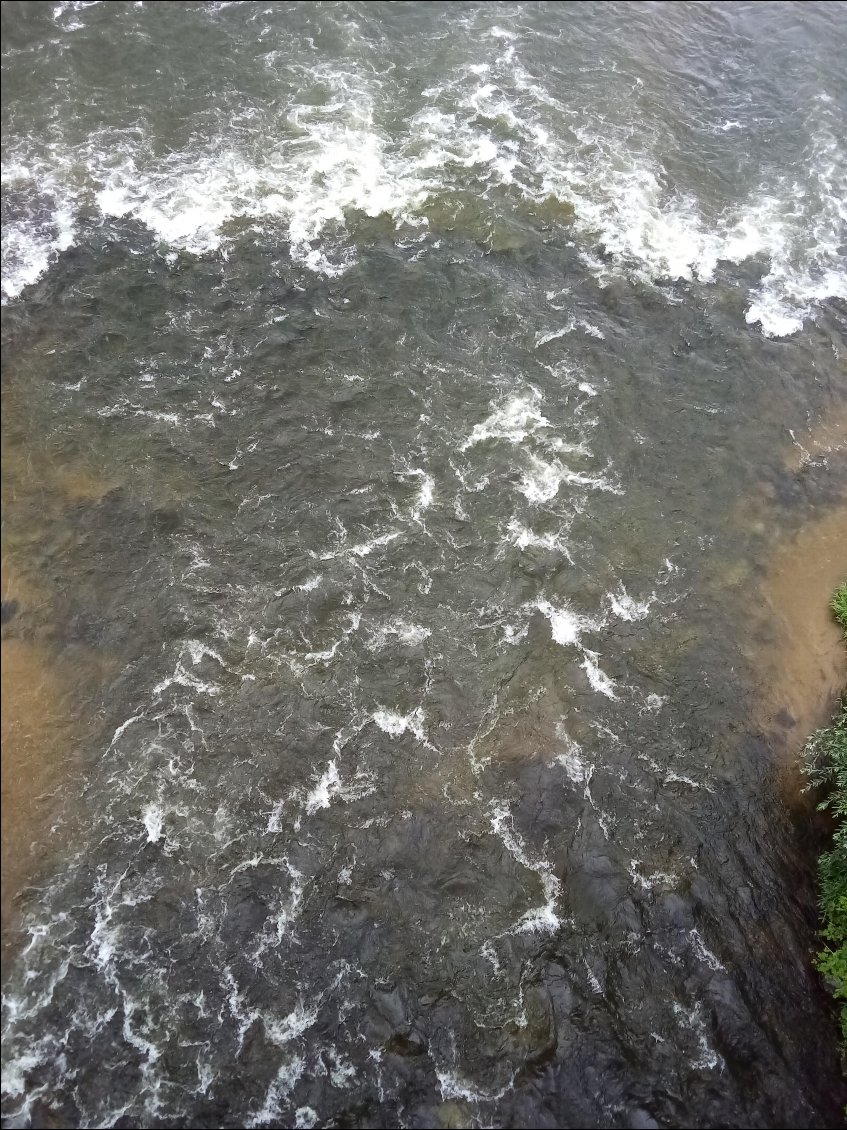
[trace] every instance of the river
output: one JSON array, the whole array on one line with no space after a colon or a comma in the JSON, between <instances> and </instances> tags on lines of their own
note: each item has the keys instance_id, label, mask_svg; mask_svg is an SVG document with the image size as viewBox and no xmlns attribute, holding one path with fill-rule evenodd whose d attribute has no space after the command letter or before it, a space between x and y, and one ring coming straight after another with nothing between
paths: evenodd
<instances>
[{"instance_id":1,"label":"river","mask_svg":"<svg viewBox=\"0 0 847 1130\"><path fill-rule=\"evenodd\" d=\"M811 965L815 924L813 821L793 768L806 731L824 721L844 668L824 605L847 560L847 145L847 5L839 3L3 3L4 1127L597 1127L832 1126L846 1103L831 1004Z\"/></svg>"}]
</instances>

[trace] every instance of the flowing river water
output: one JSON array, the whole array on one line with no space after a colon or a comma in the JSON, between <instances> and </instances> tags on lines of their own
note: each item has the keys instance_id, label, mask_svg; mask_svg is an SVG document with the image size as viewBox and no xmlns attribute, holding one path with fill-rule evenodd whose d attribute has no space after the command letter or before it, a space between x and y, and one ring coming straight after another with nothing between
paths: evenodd
<instances>
[{"instance_id":1,"label":"flowing river water","mask_svg":"<svg viewBox=\"0 0 847 1130\"><path fill-rule=\"evenodd\" d=\"M823 607L847 559L846 5L819 3L8 3L3 3L3 262L4 1126L14 1127L830 1126L845 1104L831 1004L811 966L815 921L812 821L793 766L803 735L824 720L844 671Z\"/></svg>"}]
</instances>

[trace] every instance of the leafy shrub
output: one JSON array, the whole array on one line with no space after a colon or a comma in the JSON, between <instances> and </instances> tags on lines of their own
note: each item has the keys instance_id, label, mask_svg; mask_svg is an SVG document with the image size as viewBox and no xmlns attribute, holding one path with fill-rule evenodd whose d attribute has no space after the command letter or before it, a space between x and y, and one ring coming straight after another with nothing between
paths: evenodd
<instances>
[{"instance_id":1,"label":"leafy shrub","mask_svg":"<svg viewBox=\"0 0 847 1130\"><path fill-rule=\"evenodd\" d=\"M831 606L836 618L844 630L847 636L847 582L839 587L832 599Z\"/></svg>"}]
</instances>

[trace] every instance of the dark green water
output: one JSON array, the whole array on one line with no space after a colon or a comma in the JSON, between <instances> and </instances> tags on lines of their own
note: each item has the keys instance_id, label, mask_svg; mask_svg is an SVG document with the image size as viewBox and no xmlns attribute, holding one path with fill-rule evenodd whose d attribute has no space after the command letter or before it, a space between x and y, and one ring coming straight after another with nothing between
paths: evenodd
<instances>
[{"instance_id":1,"label":"dark green water","mask_svg":"<svg viewBox=\"0 0 847 1130\"><path fill-rule=\"evenodd\" d=\"M845 8L842 4L4 4L4 399L10 550L54 594L42 618L58 656L107 656L109 677L82 682L76 706L90 734L74 753L4 975L4 1126L829 1126L845 1103L827 1000L810 967L814 895L808 863L777 787L779 749L756 729L749 610L775 540L830 504L845 475L836 454L789 471L790 434L845 406ZM53 509L26 481L32 454L104 484ZM740 505L768 492L760 525L740 520ZM4 632L36 630L22 614Z\"/></svg>"}]
</instances>

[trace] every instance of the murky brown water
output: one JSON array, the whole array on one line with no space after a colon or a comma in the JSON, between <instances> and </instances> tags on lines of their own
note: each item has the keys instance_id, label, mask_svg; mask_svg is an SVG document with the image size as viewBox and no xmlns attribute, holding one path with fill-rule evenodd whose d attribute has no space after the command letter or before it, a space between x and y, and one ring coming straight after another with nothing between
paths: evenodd
<instances>
[{"instance_id":1,"label":"murky brown water","mask_svg":"<svg viewBox=\"0 0 847 1130\"><path fill-rule=\"evenodd\" d=\"M98 502L116 485L83 466L56 461L47 444L21 443L21 391L5 376L2 511L2 708L2 931L4 959L21 943L19 903L25 888L36 885L58 865L67 848L73 809L68 803L68 791L80 788L81 746L96 740L97 720L86 715L85 704L91 701L92 691L115 674L115 664L107 655L77 645L62 632L60 605L78 581L66 567L66 555L75 538L68 520L68 509Z\"/></svg>"},{"instance_id":2,"label":"murky brown water","mask_svg":"<svg viewBox=\"0 0 847 1130\"><path fill-rule=\"evenodd\" d=\"M751 609L754 619L753 637L759 642L750 653L758 671L757 688L763 729L773 741L784 737L793 756L811 731L827 723L847 682L847 664L841 632L828 607L834 590L847 578L847 416L836 407L796 440L786 460L789 470L801 479L816 459L826 481L817 488L818 501L804 508L798 529L796 516L787 529L775 498L765 505L760 521L773 523L774 550L766 565ZM799 461L795 458L799 443L804 448Z\"/></svg>"}]
</instances>

